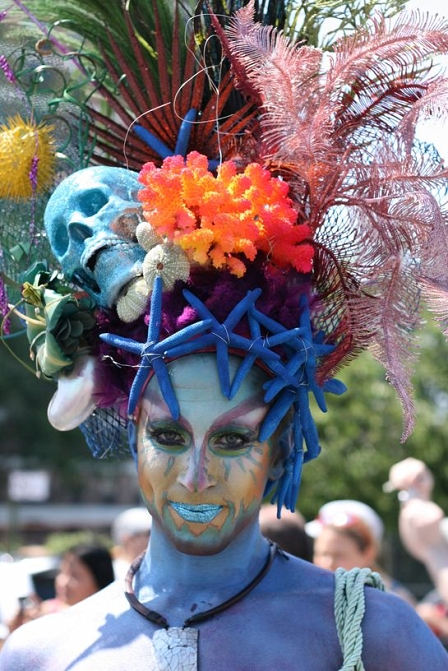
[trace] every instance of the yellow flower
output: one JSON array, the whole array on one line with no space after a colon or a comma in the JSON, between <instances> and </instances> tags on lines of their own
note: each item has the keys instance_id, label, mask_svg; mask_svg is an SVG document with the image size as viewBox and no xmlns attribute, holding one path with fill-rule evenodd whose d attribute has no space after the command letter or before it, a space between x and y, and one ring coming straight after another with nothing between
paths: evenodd
<instances>
[{"instance_id":1,"label":"yellow flower","mask_svg":"<svg viewBox=\"0 0 448 671\"><path fill-rule=\"evenodd\" d=\"M30 198L34 192L42 192L51 186L55 165L55 147L52 135L52 127L43 123L37 124L32 121L26 121L19 116L8 119L6 124L0 126L0 198L22 199Z\"/></svg>"}]
</instances>

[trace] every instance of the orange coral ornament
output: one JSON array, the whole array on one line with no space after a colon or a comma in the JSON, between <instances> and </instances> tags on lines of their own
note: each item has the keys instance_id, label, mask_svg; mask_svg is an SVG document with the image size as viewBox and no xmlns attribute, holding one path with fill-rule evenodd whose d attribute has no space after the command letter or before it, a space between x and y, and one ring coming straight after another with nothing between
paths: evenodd
<instances>
[{"instance_id":1,"label":"orange coral ornament","mask_svg":"<svg viewBox=\"0 0 448 671\"><path fill-rule=\"evenodd\" d=\"M201 265L211 264L218 269L226 268L234 275L241 277L246 273L245 259L253 261L259 251L264 252L272 265L278 268L292 267L299 272L307 273L312 269L313 247L308 241L312 234L310 227L304 224L297 224L297 214L288 195L289 184L275 177L258 163L248 164L243 173L238 173L234 161L226 161L218 167L216 176L208 170L208 157L193 151L187 157L175 156L166 158L159 169L152 163L145 163L138 178L144 186L139 193L145 217L157 233L185 250L191 260Z\"/></svg>"}]
</instances>

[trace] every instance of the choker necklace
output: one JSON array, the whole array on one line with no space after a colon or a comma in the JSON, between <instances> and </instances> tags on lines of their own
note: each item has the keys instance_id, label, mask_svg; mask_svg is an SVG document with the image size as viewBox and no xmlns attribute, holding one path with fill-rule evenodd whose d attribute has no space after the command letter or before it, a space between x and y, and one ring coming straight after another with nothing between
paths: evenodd
<instances>
[{"instance_id":1,"label":"choker necklace","mask_svg":"<svg viewBox=\"0 0 448 671\"><path fill-rule=\"evenodd\" d=\"M270 549L268 557L262 568L252 581L236 594L217 606L194 615L186 619L181 627L171 627L165 617L155 611L149 609L138 600L133 589L133 579L141 565L145 554L145 551L131 564L125 579L125 595L132 608L152 623L163 628L155 632L152 638L155 667L159 671L168 671L172 669L182 669L182 671L198 671L198 647L199 631L189 626L206 620L232 606L242 599L258 585L268 572L279 549L277 545L269 541Z\"/></svg>"}]
</instances>

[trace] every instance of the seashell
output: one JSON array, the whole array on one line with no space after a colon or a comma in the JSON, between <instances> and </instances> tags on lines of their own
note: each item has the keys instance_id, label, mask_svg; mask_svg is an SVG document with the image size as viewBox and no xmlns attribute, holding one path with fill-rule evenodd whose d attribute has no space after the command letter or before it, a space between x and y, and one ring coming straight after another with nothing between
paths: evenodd
<instances>
[{"instance_id":1,"label":"seashell","mask_svg":"<svg viewBox=\"0 0 448 671\"><path fill-rule=\"evenodd\" d=\"M47 412L49 422L57 431L68 431L77 427L87 419L96 409L96 404L93 399L95 391L95 375L96 361L95 357L84 355L75 360L74 368L69 374L61 373L59 377L57 390L50 401Z\"/></svg>"},{"instance_id":2,"label":"seashell","mask_svg":"<svg viewBox=\"0 0 448 671\"><path fill-rule=\"evenodd\" d=\"M152 289L156 276L161 276L163 281L164 289L169 290L173 288L175 281L180 280L187 281L190 273L190 263L186 254L181 248L171 243L163 243L155 246L147 253L143 262L143 275L148 286Z\"/></svg>"},{"instance_id":3,"label":"seashell","mask_svg":"<svg viewBox=\"0 0 448 671\"><path fill-rule=\"evenodd\" d=\"M144 221L139 223L136 229L136 236L139 243L141 247L148 251L163 241L162 239L156 232L148 222Z\"/></svg>"},{"instance_id":4,"label":"seashell","mask_svg":"<svg viewBox=\"0 0 448 671\"><path fill-rule=\"evenodd\" d=\"M119 318L126 323L130 323L142 315L146 309L150 292L147 284L141 276L133 279L126 287L124 292L117 301L116 308Z\"/></svg>"}]
</instances>

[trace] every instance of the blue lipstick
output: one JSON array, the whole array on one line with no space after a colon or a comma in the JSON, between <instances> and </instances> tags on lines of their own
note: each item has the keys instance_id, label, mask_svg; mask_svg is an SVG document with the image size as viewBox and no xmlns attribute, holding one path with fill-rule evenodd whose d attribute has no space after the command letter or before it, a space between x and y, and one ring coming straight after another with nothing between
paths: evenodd
<instances>
[{"instance_id":1,"label":"blue lipstick","mask_svg":"<svg viewBox=\"0 0 448 671\"><path fill-rule=\"evenodd\" d=\"M213 520L219 513L222 510L223 506L210 504L201 504L193 505L175 502L171 502L171 505L178 514L184 519L189 522L207 523Z\"/></svg>"}]
</instances>

